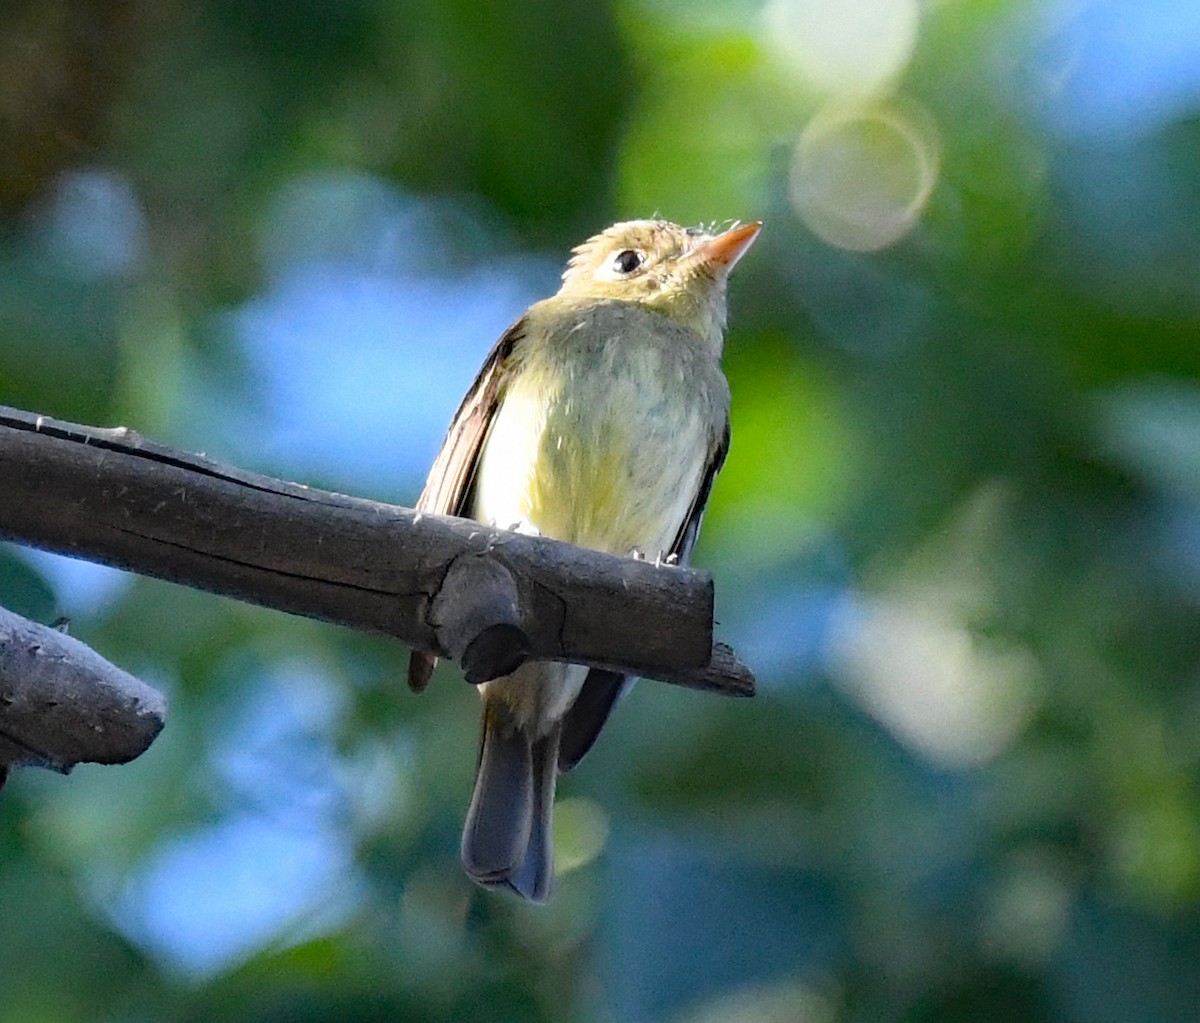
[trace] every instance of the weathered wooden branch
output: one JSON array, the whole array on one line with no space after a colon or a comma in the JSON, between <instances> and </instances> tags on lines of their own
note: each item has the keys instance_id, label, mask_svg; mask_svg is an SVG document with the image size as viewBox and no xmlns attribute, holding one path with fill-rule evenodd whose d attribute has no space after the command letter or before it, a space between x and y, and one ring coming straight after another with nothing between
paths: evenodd
<instances>
[{"instance_id":1,"label":"weathered wooden branch","mask_svg":"<svg viewBox=\"0 0 1200 1023\"><path fill-rule=\"evenodd\" d=\"M0 607L0 786L12 765L42 766L66 773L79 762L110 764L128 762L145 751L163 727L167 702L162 695L99 656L87 646L63 632L32 622Z\"/></svg>"},{"instance_id":2,"label":"weathered wooden branch","mask_svg":"<svg viewBox=\"0 0 1200 1023\"><path fill-rule=\"evenodd\" d=\"M0 406L0 538L115 566L274 608L397 638L414 647L462 660L473 683L504 674L526 657L603 666L683 686L735 695L753 695L754 677L727 648L712 643L713 583L707 573L602 554L555 541L309 488L229 467L145 440L127 429L99 429L67 423Z\"/></svg>"}]
</instances>

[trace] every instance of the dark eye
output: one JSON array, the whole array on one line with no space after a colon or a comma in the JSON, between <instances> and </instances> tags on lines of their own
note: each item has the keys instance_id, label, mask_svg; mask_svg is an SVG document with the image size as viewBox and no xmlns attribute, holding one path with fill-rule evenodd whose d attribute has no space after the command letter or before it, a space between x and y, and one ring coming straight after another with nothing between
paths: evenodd
<instances>
[{"instance_id":1,"label":"dark eye","mask_svg":"<svg viewBox=\"0 0 1200 1023\"><path fill-rule=\"evenodd\" d=\"M620 252L615 256L612 265L614 270L620 274L629 274L635 271L642 265L644 258L640 252L626 249Z\"/></svg>"}]
</instances>

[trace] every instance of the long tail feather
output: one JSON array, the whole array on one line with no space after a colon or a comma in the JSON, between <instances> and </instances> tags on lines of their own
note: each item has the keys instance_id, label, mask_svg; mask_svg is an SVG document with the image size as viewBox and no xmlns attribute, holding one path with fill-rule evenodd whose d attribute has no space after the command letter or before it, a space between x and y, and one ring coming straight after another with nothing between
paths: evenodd
<instances>
[{"instance_id":1,"label":"long tail feather","mask_svg":"<svg viewBox=\"0 0 1200 1023\"><path fill-rule=\"evenodd\" d=\"M544 902L549 896L553 873L552 824L556 782L558 770L559 729L533 744L532 751L533 804L529 839L521 865L507 880L508 886L525 898L535 902Z\"/></svg>"},{"instance_id":2,"label":"long tail feather","mask_svg":"<svg viewBox=\"0 0 1200 1023\"><path fill-rule=\"evenodd\" d=\"M463 833L461 858L469 875L483 886L507 886L528 900L542 902L548 897L552 873L551 827L558 754L559 730L534 742L528 729L517 722L501 702L485 700L481 745L474 790Z\"/></svg>"}]
</instances>

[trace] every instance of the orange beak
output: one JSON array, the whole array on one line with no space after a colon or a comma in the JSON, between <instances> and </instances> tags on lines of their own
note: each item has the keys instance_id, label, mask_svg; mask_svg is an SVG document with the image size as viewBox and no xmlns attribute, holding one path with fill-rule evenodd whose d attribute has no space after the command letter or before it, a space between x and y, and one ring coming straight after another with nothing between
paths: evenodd
<instances>
[{"instance_id":1,"label":"orange beak","mask_svg":"<svg viewBox=\"0 0 1200 1023\"><path fill-rule=\"evenodd\" d=\"M747 251L762 227L762 221L756 221L742 226L735 227L703 243L690 254L692 258L728 272Z\"/></svg>"}]
</instances>

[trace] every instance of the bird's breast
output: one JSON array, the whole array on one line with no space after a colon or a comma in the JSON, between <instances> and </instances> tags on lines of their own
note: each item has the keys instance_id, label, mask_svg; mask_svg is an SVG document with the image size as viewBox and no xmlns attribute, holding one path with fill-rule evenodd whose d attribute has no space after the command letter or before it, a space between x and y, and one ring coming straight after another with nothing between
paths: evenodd
<instances>
[{"instance_id":1,"label":"bird's breast","mask_svg":"<svg viewBox=\"0 0 1200 1023\"><path fill-rule=\"evenodd\" d=\"M670 549L697 492L716 430L717 406L705 373L698 380L694 360L661 344L611 344L539 353L516 372L496 413L482 456L476 486L475 517L505 528L516 526L600 550L626 554L636 547L651 558Z\"/></svg>"}]
</instances>

